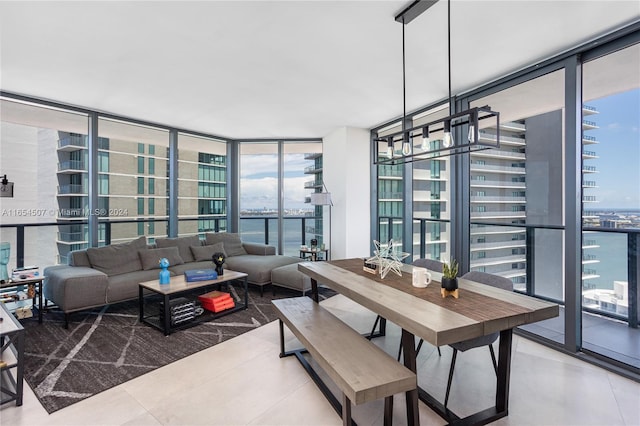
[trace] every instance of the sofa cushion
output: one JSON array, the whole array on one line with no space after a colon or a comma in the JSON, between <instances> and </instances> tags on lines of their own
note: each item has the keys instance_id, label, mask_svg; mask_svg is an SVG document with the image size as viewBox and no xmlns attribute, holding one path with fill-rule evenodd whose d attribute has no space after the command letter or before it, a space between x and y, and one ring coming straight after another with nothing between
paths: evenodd
<instances>
[{"instance_id":1,"label":"sofa cushion","mask_svg":"<svg viewBox=\"0 0 640 426\"><path fill-rule=\"evenodd\" d=\"M226 258L227 254L225 251L223 243L216 243L218 244L199 246L191 246L191 251L196 262L203 261L212 261L212 258L215 253L222 252Z\"/></svg>"},{"instance_id":2,"label":"sofa cushion","mask_svg":"<svg viewBox=\"0 0 640 426\"><path fill-rule=\"evenodd\" d=\"M107 277L108 283L108 290L106 295L107 303L113 303L138 298L139 292L139 283L148 281L159 280L159 270L140 270L134 272Z\"/></svg>"},{"instance_id":3,"label":"sofa cushion","mask_svg":"<svg viewBox=\"0 0 640 426\"><path fill-rule=\"evenodd\" d=\"M206 245L211 245L219 243L223 243L225 251L228 257L243 255L248 255L242 244L239 234L235 233L206 233L205 236Z\"/></svg>"},{"instance_id":4,"label":"sofa cushion","mask_svg":"<svg viewBox=\"0 0 640 426\"><path fill-rule=\"evenodd\" d=\"M267 256L257 255L246 255L242 256L228 257L225 262L227 268L234 271L243 272L248 274L247 281L252 284L263 285L271 283L271 271L275 268L285 265L301 262L301 258L278 255Z\"/></svg>"},{"instance_id":5,"label":"sofa cushion","mask_svg":"<svg viewBox=\"0 0 640 426\"><path fill-rule=\"evenodd\" d=\"M165 248L161 248L141 250L138 251L143 270L160 269L159 260L165 257L168 261L170 266L183 264L184 262L180 255L178 247L167 247Z\"/></svg>"},{"instance_id":6,"label":"sofa cushion","mask_svg":"<svg viewBox=\"0 0 640 426\"><path fill-rule=\"evenodd\" d=\"M137 239L127 243L110 245L103 247L87 249L87 255L93 268L98 270L110 276L130 272L138 271L142 269L142 265L139 257L138 250L147 249L146 236L142 236Z\"/></svg>"},{"instance_id":7,"label":"sofa cushion","mask_svg":"<svg viewBox=\"0 0 640 426\"><path fill-rule=\"evenodd\" d=\"M184 262L193 262L195 259L190 248L192 246L200 246L201 242L197 234L193 236L173 238L157 238L155 241L157 247L160 248L173 247L177 247L179 251L180 256Z\"/></svg>"},{"instance_id":8,"label":"sofa cushion","mask_svg":"<svg viewBox=\"0 0 640 426\"><path fill-rule=\"evenodd\" d=\"M81 267L87 267L91 268L91 263L88 257L86 249L80 250L75 250L69 253L67 257L68 265L72 266Z\"/></svg>"}]
</instances>

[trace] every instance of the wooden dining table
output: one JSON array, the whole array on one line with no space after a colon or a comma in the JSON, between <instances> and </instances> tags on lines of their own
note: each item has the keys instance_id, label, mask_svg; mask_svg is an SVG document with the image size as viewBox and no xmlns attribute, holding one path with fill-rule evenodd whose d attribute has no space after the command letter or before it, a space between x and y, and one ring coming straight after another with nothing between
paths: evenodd
<instances>
[{"instance_id":1,"label":"wooden dining table","mask_svg":"<svg viewBox=\"0 0 640 426\"><path fill-rule=\"evenodd\" d=\"M440 281L442 274L431 271L432 281L425 289L412 286L413 266L402 264L402 277L390 272L384 278L363 270L363 258L355 258L326 262L300 262L297 269L311 278L313 300L318 301L318 283L325 285L402 328L401 340L405 366L416 373L416 359L415 336L419 337L435 346L442 346L498 332L500 333L495 405L466 417L461 418L420 387L406 394L407 420L408 425L419 425L418 398L451 424L486 424L508 415L509 387L513 328L520 325L527 324L558 316L560 306L539 299L459 278L459 298L441 296Z\"/></svg>"}]
</instances>

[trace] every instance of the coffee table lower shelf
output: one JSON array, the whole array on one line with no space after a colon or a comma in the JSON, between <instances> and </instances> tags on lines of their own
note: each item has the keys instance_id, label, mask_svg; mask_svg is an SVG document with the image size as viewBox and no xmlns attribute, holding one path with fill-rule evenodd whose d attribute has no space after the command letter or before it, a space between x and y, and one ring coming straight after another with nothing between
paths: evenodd
<instances>
[{"instance_id":1,"label":"coffee table lower shelf","mask_svg":"<svg viewBox=\"0 0 640 426\"><path fill-rule=\"evenodd\" d=\"M174 331L188 328L208 320L216 319L248 308L248 291L247 274L232 271L225 271L225 276L214 280L191 283L186 283L183 276L172 277L170 284L160 285L157 280L139 284L139 317L140 321L163 332L166 337ZM205 312L191 320L175 325L171 324L170 304L171 300L189 293L202 292L202 294L214 287L215 289L220 290L222 284L227 284L231 281L242 281L244 290L244 303L236 303L235 307L216 313L205 310ZM153 295L145 294L145 289L161 296L156 310L158 314L145 314L145 299L153 298ZM164 312L160 313L160 302L164 307Z\"/></svg>"}]
</instances>

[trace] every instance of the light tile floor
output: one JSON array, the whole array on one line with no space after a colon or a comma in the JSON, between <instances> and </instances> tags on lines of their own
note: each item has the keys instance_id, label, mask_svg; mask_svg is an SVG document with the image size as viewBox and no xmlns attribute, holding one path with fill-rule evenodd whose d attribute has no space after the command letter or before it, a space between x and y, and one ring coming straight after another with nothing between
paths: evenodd
<instances>
[{"instance_id":1,"label":"light tile floor","mask_svg":"<svg viewBox=\"0 0 640 426\"><path fill-rule=\"evenodd\" d=\"M26 386L24 403L21 408L7 404L0 411L0 425L305 425L341 425L341 420L294 357L279 359L278 326L275 322L164 367L49 415L41 406L31 390ZM640 425L640 384L514 335L514 345L510 392L510 415L494 424L502 425ZM495 390L495 379L488 351L481 348L459 354L450 400L450 409L462 415L490 406ZM432 346L425 344L418 359L419 383L434 395L444 395L451 351L444 347L440 358ZM337 315L362 332L368 332L376 316L341 296L337 296L322 303ZM353 408L354 419L361 425L382 425L383 401L377 401ZM399 340L399 329L388 323L388 337L376 339L376 343L395 356ZM425 425L441 425L445 422L420 402L420 422ZM406 424L403 396L396 396L394 407L394 424ZM288 347L297 343L289 337Z\"/></svg>"}]
</instances>

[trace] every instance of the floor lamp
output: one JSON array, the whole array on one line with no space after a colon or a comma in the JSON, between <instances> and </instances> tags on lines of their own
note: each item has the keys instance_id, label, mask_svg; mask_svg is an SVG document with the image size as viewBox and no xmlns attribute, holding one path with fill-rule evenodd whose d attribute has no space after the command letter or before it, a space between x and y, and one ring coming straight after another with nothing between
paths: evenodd
<instances>
[{"instance_id":1,"label":"floor lamp","mask_svg":"<svg viewBox=\"0 0 640 426\"><path fill-rule=\"evenodd\" d=\"M331 250L331 208L333 204L331 198L331 193L328 192L326 186L323 181L322 184L325 192L318 192L310 194L310 203L315 206L329 206L329 250ZM327 252L327 260L329 260L329 252Z\"/></svg>"}]
</instances>

